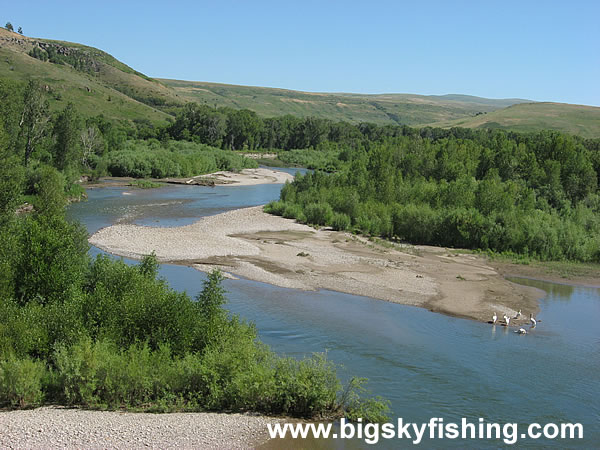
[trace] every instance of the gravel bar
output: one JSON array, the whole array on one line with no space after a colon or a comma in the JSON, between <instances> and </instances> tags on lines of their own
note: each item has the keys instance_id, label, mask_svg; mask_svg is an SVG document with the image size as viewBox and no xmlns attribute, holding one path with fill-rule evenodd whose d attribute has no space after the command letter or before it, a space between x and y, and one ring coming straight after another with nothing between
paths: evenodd
<instances>
[{"instance_id":1,"label":"gravel bar","mask_svg":"<svg viewBox=\"0 0 600 450\"><path fill-rule=\"evenodd\" d=\"M78 448L94 449L175 448L229 449L254 448L268 439L267 423L275 423L277 419L245 414L189 413L156 414L106 411L94 411L57 407L43 407L38 409L5 411L0 411L0 448L19 449Z\"/></svg>"}]
</instances>

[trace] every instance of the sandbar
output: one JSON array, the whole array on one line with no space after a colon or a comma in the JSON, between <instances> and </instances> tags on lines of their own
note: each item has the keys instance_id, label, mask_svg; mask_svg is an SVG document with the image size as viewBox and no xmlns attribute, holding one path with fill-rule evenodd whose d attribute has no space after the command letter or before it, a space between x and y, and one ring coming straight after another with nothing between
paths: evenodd
<instances>
[{"instance_id":1,"label":"sandbar","mask_svg":"<svg viewBox=\"0 0 600 450\"><path fill-rule=\"evenodd\" d=\"M203 218L191 225L165 228L123 224L113 225L100 230L90 237L90 243L112 254L138 259L154 251L159 261L188 265L204 272L217 268L233 277L238 276L283 287L307 290L327 289L425 308L435 312L487 322L493 315L514 317L519 309L524 313L522 319L511 321L511 327L527 323L530 311L535 315L539 309L538 300L543 295L541 291L509 282L481 256L440 247L393 244L380 245L353 234L325 229L315 229L292 220L264 213L262 206L234 210L213 216Z\"/></svg>"}]
</instances>

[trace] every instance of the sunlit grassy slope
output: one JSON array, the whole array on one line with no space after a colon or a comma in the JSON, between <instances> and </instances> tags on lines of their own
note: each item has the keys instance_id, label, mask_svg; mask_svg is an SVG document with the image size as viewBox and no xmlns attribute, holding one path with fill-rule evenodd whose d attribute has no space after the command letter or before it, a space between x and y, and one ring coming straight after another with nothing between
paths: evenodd
<instances>
[{"instance_id":1,"label":"sunlit grassy slope","mask_svg":"<svg viewBox=\"0 0 600 450\"><path fill-rule=\"evenodd\" d=\"M146 118L154 122L164 122L169 115L132 97L137 96L142 99L153 97L162 98L167 102L180 102L172 90L158 82L142 75L102 51L93 48L70 43L59 43L67 47L80 49L88 53L95 63L97 71L90 73L79 71L68 65L62 65L44 62L26 54L34 47L36 41L43 42L58 42L25 37L0 28L0 79L24 81L31 79L39 80L49 93L49 97L52 109L60 109L69 102L73 102L82 114L89 115L104 114L107 118L120 119Z\"/></svg>"},{"instance_id":2,"label":"sunlit grassy slope","mask_svg":"<svg viewBox=\"0 0 600 450\"><path fill-rule=\"evenodd\" d=\"M250 109L265 117L279 116L289 114L306 117L311 116L355 123L362 122L371 122L381 124L397 124L418 125L438 121L449 120L471 116L481 112L489 112L526 100L512 99L495 100L461 95L435 96L426 96L410 94L383 94L373 95L342 93L314 93L272 88L241 86L202 82L160 79L163 83L175 90L181 98L210 105L225 106Z\"/></svg>"},{"instance_id":3,"label":"sunlit grassy slope","mask_svg":"<svg viewBox=\"0 0 600 450\"><path fill-rule=\"evenodd\" d=\"M518 104L499 110L473 117L469 117L431 124L435 126L448 127L493 128L527 132L528 131L537 131L543 129L553 129L585 137L594 138L600 137L600 108L589 106L545 102L541 103L530 103Z\"/></svg>"},{"instance_id":4,"label":"sunlit grassy slope","mask_svg":"<svg viewBox=\"0 0 600 450\"><path fill-rule=\"evenodd\" d=\"M226 106L238 109L246 108L254 111L264 118L288 114L304 117L311 116L355 123L364 122L418 126L428 125L445 127L494 128L521 131L553 129L589 137L600 137L600 108L556 103L534 103L520 99L489 99L465 95L428 96L411 94L390 94L314 93L272 88L230 85L205 82L154 79L135 70L107 53L92 47L68 42L31 38L0 28L0 79L23 80L38 79L48 91L52 109L61 109L69 102L73 102L82 114L88 116L103 114L108 118L116 120L146 119L161 124L184 103L190 101L217 107ZM40 44L51 44L84 54L93 64L93 70L78 70L68 64L55 64L28 56L29 51Z\"/></svg>"}]
</instances>

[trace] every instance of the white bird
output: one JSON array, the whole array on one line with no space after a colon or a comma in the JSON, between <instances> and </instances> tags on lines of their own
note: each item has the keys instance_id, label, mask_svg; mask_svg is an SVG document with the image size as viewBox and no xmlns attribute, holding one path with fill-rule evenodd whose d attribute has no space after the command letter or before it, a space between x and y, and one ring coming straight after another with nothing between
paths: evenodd
<instances>
[{"instance_id":1,"label":"white bird","mask_svg":"<svg viewBox=\"0 0 600 450\"><path fill-rule=\"evenodd\" d=\"M521 314L522 316L521 310L521 308L517 313L515 317L513 318L516 319L520 318Z\"/></svg>"},{"instance_id":2,"label":"white bird","mask_svg":"<svg viewBox=\"0 0 600 450\"><path fill-rule=\"evenodd\" d=\"M494 325L497 321L497 315L495 311L492 317L492 322Z\"/></svg>"},{"instance_id":3,"label":"white bird","mask_svg":"<svg viewBox=\"0 0 600 450\"><path fill-rule=\"evenodd\" d=\"M536 319L534 318L533 317L532 313L530 313L530 320L532 327L535 327L537 323Z\"/></svg>"},{"instance_id":4,"label":"white bird","mask_svg":"<svg viewBox=\"0 0 600 450\"><path fill-rule=\"evenodd\" d=\"M504 319L507 327L508 325L509 327L510 319L505 313L503 317Z\"/></svg>"},{"instance_id":5,"label":"white bird","mask_svg":"<svg viewBox=\"0 0 600 450\"><path fill-rule=\"evenodd\" d=\"M518 328L520 329L516 332L519 334L527 334L527 331L523 328Z\"/></svg>"}]
</instances>

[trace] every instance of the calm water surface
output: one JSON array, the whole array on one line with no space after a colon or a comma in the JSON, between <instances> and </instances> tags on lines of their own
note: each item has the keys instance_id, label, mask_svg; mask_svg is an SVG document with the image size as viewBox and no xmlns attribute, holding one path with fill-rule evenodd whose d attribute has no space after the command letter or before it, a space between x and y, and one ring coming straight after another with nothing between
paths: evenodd
<instances>
[{"instance_id":1,"label":"calm water surface","mask_svg":"<svg viewBox=\"0 0 600 450\"><path fill-rule=\"evenodd\" d=\"M600 290L521 279L513 281L537 287L547 293L541 302L540 324L525 337L504 328L437 314L418 308L329 291L307 292L280 288L248 280L225 280L230 311L256 323L261 339L277 352L298 357L326 350L330 359L343 366L339 374L344 380L353 375L369 378L368 386L372 392L390 400L394 418L403 417L406 422L428 422L431 417L443 417L445 422L458 421L463 417L476 423L480 416L488 422L517 422L521 424L557 422L580 422L584 424L584 441L519 441L517 447L600 448ZM240 187L171 186L159 189L103 188L88 191L89 201L70 206L69 214L84 223L90 232L119 221L155 226L177 226L191 223L201 217L241 207L262 204L277 198L281 185L260 185ZM175 288L196 296L206 275L188 267L162 264L160 272ZM505 446L501 441L444 441L424 441L424 447L496 448ZM403 441L387 442L376 446L391 448L411 446ZM326 444L326 448L340 448L340 441ZM346 442L346 448L367 445ZM91 254L101 252L92 247Z\"/></svg>"}]
</instances>

